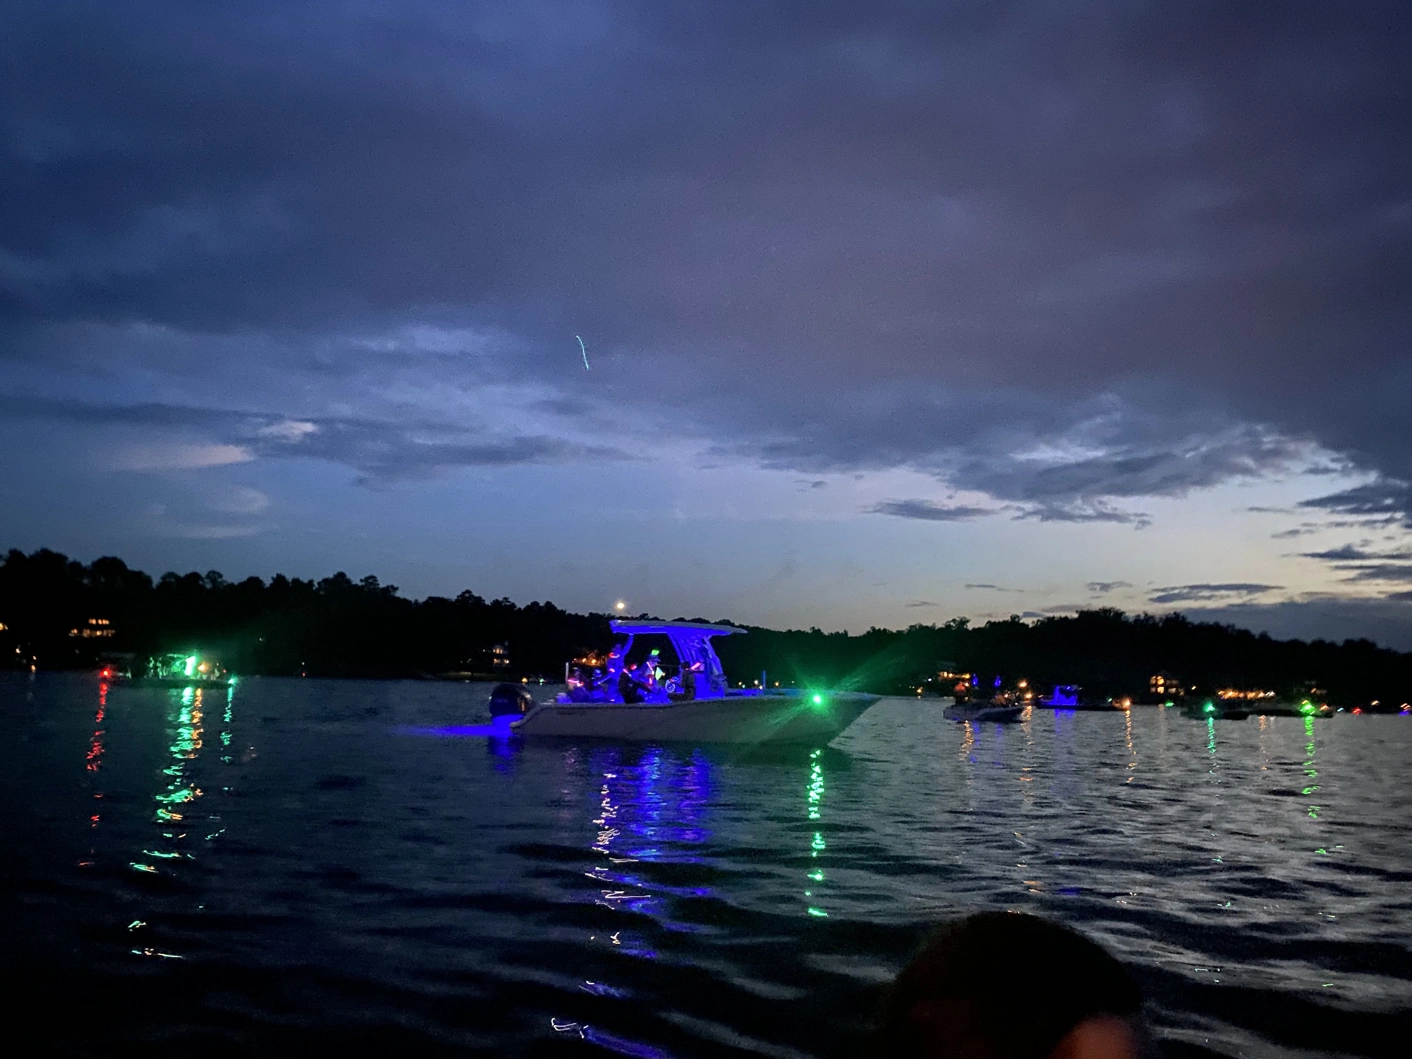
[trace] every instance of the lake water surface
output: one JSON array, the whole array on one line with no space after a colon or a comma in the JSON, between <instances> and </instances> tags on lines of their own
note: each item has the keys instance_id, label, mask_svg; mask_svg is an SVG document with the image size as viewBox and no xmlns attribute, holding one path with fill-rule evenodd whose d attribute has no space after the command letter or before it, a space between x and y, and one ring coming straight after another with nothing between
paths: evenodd
<instances>
[{"instance_id":1,"label":"lake water surface","mask_svg":"<svg viewBox=\"0 0 1412 1059\"><path fill-rule=\"evenodd\" d=\"M987 907L1032 910L1083 929L1135 968L1169 1054L1402 1056L1412 1051L1412 717L1355 717L1199 722L1154 707L1104 714L1041 711L1010 728L950 724L935 701L884 700L830 746L747 753L732 748L564 742L520 746L403 731L482 719L485 685L246 679L230 695L101 686L90 676L0 674L0 791L5 803L3 987L19 1018L62 1002L63 1018L43 1023L49 1053L101 1055L175 1045L200 1055L388 1050L388 1054L847 1056L861 1053L880 989L935 921ZM1011 987L1021 1016L1026 993L1046 988L1018 966Z\"/></svg>"}]
</instances>

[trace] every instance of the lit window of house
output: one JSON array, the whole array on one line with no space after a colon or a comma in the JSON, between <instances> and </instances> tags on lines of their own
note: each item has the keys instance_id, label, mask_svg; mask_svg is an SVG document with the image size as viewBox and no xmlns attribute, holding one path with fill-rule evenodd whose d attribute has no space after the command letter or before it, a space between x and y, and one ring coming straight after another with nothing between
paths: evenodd
<instances>
[{"instance_id":1,"label":"lit window of house","mask_svg":"<svg viewBox=\"0 0 1412 1059\"><path fill-rule=\"evenodd\" d=\"M109 638L115 635L115 631L109 619L103 618L90 618L84 625L70 630L69 636L79 638Z\"/></svg>"}]
</instances>

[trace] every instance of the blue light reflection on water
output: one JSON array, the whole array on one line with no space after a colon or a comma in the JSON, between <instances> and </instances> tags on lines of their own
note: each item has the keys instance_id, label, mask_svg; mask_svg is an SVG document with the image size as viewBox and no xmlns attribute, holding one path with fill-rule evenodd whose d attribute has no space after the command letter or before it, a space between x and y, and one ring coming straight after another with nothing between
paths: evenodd
<instances>
[{"instance_id":1,"label":"blue light reflection on water","mask_svg":"<svg viewBox=\"0 0 1412 1059\"><path fill-rule=\"evenodd\" d=\"M463 725L419 726L398 726L393 729L395 733L405 735L417 735L441 738L476 738L509 739L515 735L512 725L517 718L510 715L504 715L492 719L489 723Z\"/></svg>"},{"instance_id":2,"label":"blue light reflection on water","mask_svg":"<svg viewBox=\"0 0 1412 1059\"><path fill-rule=\"evenodd\" d=\"M595 904L623 917L647 916L665 931L690 934L702 930L699 924L674 917L673 910L688 901L712 897L710 886L677 885L663 879L661 869L649 873L634 865L700 865L707 861L698 851L712 837L704 819L712 794L710 761L700 750L681 752L654 745L626 748L614 745L592 747L587 753L587 773L599 779L597 814L588 821L593 830L590 849L601 858L583 874L602 888L592 897ZM672 1054L659 1047L609 1031L592 1022L555 1018L550 1018L551 1027L623 1055L663 1058ZM614 951L635 959L657 961L659 952L642 940L630 921L614 929L595 928L586 936L589 943L606 940ZM590 995L621 1000L630 997L631 990L600 980L585 980L579 988Z\"/></svg>"}]
</instances>

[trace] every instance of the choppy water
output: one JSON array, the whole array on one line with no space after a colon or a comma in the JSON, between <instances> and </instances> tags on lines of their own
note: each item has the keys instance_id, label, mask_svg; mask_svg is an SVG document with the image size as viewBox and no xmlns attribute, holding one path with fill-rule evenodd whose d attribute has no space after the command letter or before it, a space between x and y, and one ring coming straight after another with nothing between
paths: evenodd
<instances>
[{"instance_id":1,"label":"choppy water","mask_svg":"<svg viewBox=\"0 0 1412 1059\"><path fill-rule=\"evenodd\" d=\"M5 800L3 988L15 1011L64 999L46 1042L56 1054L112 1054L138 1045L200 1047L204 1054L280 1054L349 1046L420 1054L848 1056L860 1052L878 993L931 922L980 908L1029 909L1079 926L1135 967L1172 1055L1209 1050L1246 1056L1405 1055L1412 1040L1412 788L1407 775L1412 719L1387 716L1202 723L1154 708L1109 715L1040 712L1022 726L955 726L932 703L883 701L830 747L747 755L729 749L569 743L517 746L397 733L400 726L459 723L482 713L482 686L249 679L230 696L99 686L89 677L0 675L0 792ZM1014 997L1046 987L1017 968Z\"/></svg>"}]
</instances>

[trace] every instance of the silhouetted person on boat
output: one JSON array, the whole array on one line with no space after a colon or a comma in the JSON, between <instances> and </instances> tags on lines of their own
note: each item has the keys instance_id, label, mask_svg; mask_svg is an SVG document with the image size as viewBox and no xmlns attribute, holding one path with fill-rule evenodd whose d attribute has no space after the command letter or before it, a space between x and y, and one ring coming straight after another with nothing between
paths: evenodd
<instances>
[{"instance_id":1,"label":"silhouetted person on boat","mask_svg":"<svg viewBox=\"0 0 1412 1059\"><path fill-rule=\"evenodd\" d=\"M1141 1017L1141 992L1122 965L1098 945L1071 930L1030 915L1002 912L975 914L939 929L896 978L884 999L875 1042L878 1059L1143 1059L1153 1053Z\"/></svg>"},{"instance_id":2,"label":"silhouetted person on boat","mask_svg":"<svg viewBox=\"0 0 1412 1059\"><path fill-rule=\"evenodd\" d=\"M681 676L682 699L690 701L696 699L698 674L704 672L704 667L700 660L683 664Z\"/></svg>"},{"instance_id":3,"label":"silhouetted person on boat","mask_svg":"<svg viewBox=\"0 0 1412 1059\"><path fill-rule=\"evenodd\" d=\"M634 664L624 668L618 682L619 693L624 703L639 703L643 701L646 687L638 675L638 666Z\"/></svg>"}]
</instances>

